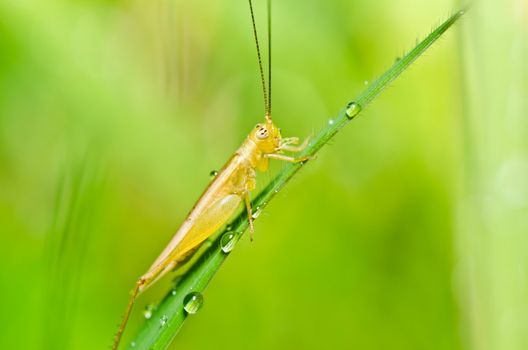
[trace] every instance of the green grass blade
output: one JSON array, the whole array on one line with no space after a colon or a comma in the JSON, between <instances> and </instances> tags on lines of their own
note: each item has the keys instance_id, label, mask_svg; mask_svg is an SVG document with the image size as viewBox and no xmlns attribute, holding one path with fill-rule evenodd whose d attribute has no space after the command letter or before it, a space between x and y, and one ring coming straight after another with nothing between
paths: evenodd
<instances>
[{"instance_id":1,"label":"green grass blade","mask_svg":"<svg viewBox=\"0 0 528 350\"><path fill-rule=\"evenodd\" d=\"M192 293L201 293L229 254L221 250L222 237L228 234L235 234L234 240L237 241L248 228L246 213L242 212L227 226L231 228L231 233L221 233L203 255L183 277L175 289L170 291L157 308L150 319L146 321L138 333L128 345L128 349L165 349L176 335L183 324L188 315L184 308L185 297ZM386 88L395 79L403 72L439 38L451 26L463 15L464 11L459 11L453 15L440 25L403 57L395 62L393 66L374 82L354 100L339 112L338 116L315 136L301 155L314 155L345 125L356 116ZM296 173L306 164L304 163L287 164L283 169L256 197L252 202L254 210L257 215Z\"/></svg>"},{"instance_id":2,"label":"green grass blade","mask_svg":"<svg viewBox=\"0 0 528 350\"><path fill-rule=\"evenodd\" d=\"M400 59L397 59L393 66L388 70L364 91L355 101L362 106L366 106L396 78L404 71L440 37L448 29L466 12L462 10L454 14L429 34L424 40L419 43L408 53Z\"/></svg>"}]
</instances>

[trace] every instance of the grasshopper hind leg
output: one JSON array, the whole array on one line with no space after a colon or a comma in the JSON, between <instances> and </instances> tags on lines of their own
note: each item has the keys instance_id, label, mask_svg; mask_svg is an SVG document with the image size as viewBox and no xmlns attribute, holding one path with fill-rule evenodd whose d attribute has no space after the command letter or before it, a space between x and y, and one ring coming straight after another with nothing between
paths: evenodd
<instances>
[{"instance_id":1,"label":"grasshopper hind leg","mask_svg":"<svg viewBox=\"0 0 528 350\"><path fill-rule=\"evenodd\" d=\"M145 278L141 277L136 283L134 288L131 293L131 296L124 315L118 330L115 336L113 345L111 350L117 350L123 333L134 305L137 297L140 291L142 286L144 286L147 281Z\"/></svg>"},{"instance_id":2,"label":"grasshopper hind leg","mask_svg":"<svg viewBox=\"0 0 528 350\"><path fill-rule=\"evenodd\" d=\"M130 315L138 295L142 292L160 277L162 276L162 272L166 269L170 269L174 267L173 264L178 261L175 261L166 260L155 267L151 269L145 274L138 279L134 288L131 293L131 296L121 323L119 327L118 331L115 336L113 345L111 350L117 350L124 331L128 321Z\"/></svg>"}]
</instances>

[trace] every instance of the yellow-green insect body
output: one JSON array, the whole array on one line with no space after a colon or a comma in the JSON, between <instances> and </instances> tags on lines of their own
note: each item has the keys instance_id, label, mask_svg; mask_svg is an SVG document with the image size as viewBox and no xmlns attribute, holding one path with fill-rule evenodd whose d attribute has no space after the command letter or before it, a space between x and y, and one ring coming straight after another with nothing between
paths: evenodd
<instances>
[{"instance_id":1,"label":"yellow-green insect body","mask_svg":"<svg viewBox=\"0 0 528 350\"><path fill-rule=\"evenodd\" d=\"M139 291L143 291L154 280L160 277L165 273L173 269L191 252L200 244L223 226L234 214L243 200L247 200L248 218L251 223L251 209L249 205L249 193L255 188L256 180L256 170L264 171L268 169L270 155L276 155L282 151L280 132L268 116L266 123L257 125L251 132L241 146L219 172L203 193L171 241L146 273L142 276Z\"/></svg>"},{"instance_id":2,"label":"yellow-green insect body","mask_svg":"<svg viewBox=\"0 0 528 350\"><path fill-rule=\"evenodd\" d=\"M145 274L139 280L139 293L148 287L152 282L174 268L201 244L205 240L220 229L235 213L243 201L245 202L251 231L253 231L252 216L249 195L256 185L256 170L267 171L269 164L269 158L276 158L293 162L305 160L305 158L297 159L280 154L285 150L300 150L306 147L306 143L298 147L291 146L298 142L297 138L282 139L279 130L273 123L268 115L265 123L257 125L250 133L241 146L219 172L215 178L206 189L189 214L184 222L171 241Z\"/></svg>"}]
</instances>

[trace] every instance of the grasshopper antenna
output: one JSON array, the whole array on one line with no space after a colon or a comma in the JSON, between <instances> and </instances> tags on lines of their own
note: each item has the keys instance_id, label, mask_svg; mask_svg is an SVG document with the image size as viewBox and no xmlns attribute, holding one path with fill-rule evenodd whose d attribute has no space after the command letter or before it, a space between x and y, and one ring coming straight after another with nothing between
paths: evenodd
<instances>
[{"instance_id":1,"label":"grasshopper antenna","mask_svg":"<svg viewBox=\"0 0 528 350\"><path fill-rule=\"evenodd\" d=\"M272 47L271 42L271 0L268 0L267 3L268 37L268 102L267 111L268 111L267 115L270 121L271 119L272 96L272 70L271 51Z\"/></svg>"},{"instance_id":2,"label":"grasshopper antenna","mask_svg":"<svg viewBox=\"0 0 528 350\"><path fill-rule=\"evenodd\" d=\"M250 11L251 15L254 36L256 47L262 86L264 100L265 110L265 114L266 120L271 121L271 95L269 99L268 98L266 84L262 62L262 61L255 20L252 2L252 0L249 0ZM268 0L268 39L271 39L270 20L270 15L271 7L270 0ZM271 61L269 61L269 82L271 82ZM268 50L269 56L269 60L271 57L271 51ZM269 86L271 91L271 83ZM269 41L270 49L271 45Z\"/></svg>"}]
</instances>

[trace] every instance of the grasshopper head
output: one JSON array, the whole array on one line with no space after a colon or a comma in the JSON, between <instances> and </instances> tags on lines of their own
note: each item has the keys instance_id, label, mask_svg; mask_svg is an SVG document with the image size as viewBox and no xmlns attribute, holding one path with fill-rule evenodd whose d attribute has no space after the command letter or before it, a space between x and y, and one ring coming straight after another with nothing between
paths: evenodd
<instances>
[{"instance_id":1,"label":"grasshopper head","mask_svg":"<svg viewBox=\"0 0 528 350\"><path fill-rule=\"evenodd\" d=\"M266 122L257 124L256 126L250 134L249 137L257 146L263 153L274 153L280 145L281 137L280 130L273 123L270 117L266 115Z\"/></svg>"}]
</instances>

